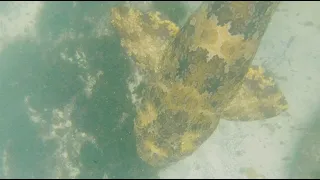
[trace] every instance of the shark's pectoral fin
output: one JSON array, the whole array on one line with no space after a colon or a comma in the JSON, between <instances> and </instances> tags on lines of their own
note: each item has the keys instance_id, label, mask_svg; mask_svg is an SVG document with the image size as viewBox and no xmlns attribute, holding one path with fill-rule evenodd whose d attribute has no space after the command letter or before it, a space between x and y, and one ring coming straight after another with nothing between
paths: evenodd
<instances>
[{"instance_id":1,"label":"shark's pectoral fin","mask_svg":"<svg viewBox=\"0 0 320 180\"><path fill-rule=\"evenodd\" d=\"M176 36L179 31L179 27L171 21L164 18L164 16L160 14L161 13L156 11L144 12L139 11L141 10L125 7L115 7L117 8L112 8L111 13L112 24L115 28L121 40L121 45L129 56L132 57L135 63L139 69L149 72L155 72L159 73L163 70L166 70L168 62L167 62L162 58L164 51L168 45L169 41Z\"/></svg>"},{"instance_id":2,"label":"shark's pectoral fin","mask_svg":"<svg viewBox=\"0 0 320 180\"><path fill-rule=\"evenodd\" d=\"M228 120L239 120L243 121L258 120L270 118L274 117L278 115L282 112L288 110L288 105L286 100L283 94L273 79L273 78L266 74L264 70L260 67L256 66L251 66L246 76L243 84L241 88L236 96L225 109L222 118Z\"/></svg>"}]
</instances>

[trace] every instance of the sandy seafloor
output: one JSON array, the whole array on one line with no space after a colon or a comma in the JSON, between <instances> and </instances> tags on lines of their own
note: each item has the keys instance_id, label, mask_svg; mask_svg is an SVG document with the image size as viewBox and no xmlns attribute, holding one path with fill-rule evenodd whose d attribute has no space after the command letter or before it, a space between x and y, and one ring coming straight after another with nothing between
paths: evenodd
<instances>
[{"instance_id":1,"label":"sandy seafloor","mask_svg":"<svg viewBox=\"0 0 320 180\"><path fill-rule=\"evenodd\" d=\"M255 64L262 64L274 73L281 89L285 95L289 104L289 110L274 118L261 121L247 122L238 122L221 120L217 129L211 137L191 156L160 172L160 178L289 178L293 167L297 168L298 164L303 164L300 175L314 167L307 167L319 163L320 145L307 160L315 162L295 162L298 156L300 141L306 133L308 128L314 119L314 113L319 109L320 75L320 23L319 19L320 13L320 2L281 2L266 32L254 61ZM42 112L50 112L52 125L48 124L39 111L29 103L33 97L30 93L25 95L20 100L24 102L29 118L28 124L38 124L31 127L41 134L46 134L39 138L44 142L52 139L58 144L56 150L53 150L51 158L56 162L53 166L52 173L49 177L43 173L47 178L54 177L77 178L80 170L77 166L83 166L76 159L82 144L86 142L96 144L95 137L73 128L70 115L74 107L75 96L59 107L50 109L40 105ZM3 49L9 44L22 37L28 37L37 41L38 34L35 29L38 13L44 5L39 2L0 2L0 54L4 53ZM12 119L19 119L19 112L13 112L12 105L7 105L12 98L8 97L10 93L4 95L2 89L1 94L2 99L0 120L2 131L0 128L1 142L0 146L2 155L0 177L4 178L17 177L41 177L41 173L33 169L38 166L33 166L27 169L18 168L28 166L12 164L12 152L24 152L20 164L26 163L34 160L25 157L30 149L24 149L25 146L13 146L19 149L12 149L12 131L19 140L22 127L17 130L14 124L7 119L5 114L16 114ZM15 71L21 71L18 69L4 69L17 66L10 66L6 64L10 59L4 60L0 58L0 89L6 86L19 88L19 82L3 80L4 72ZM103 72L98 70L80 77L85 85L84 91L87 97L91 96L92 87ZM81 62L79 67L86 70L86 55L77 50L73 60L60 53L62 59ZM96 36L110 34L107 23L102 25L99 20L96 27L103 26L102 30L93 30ZM312 140L312 144L320 143L319 134ZM189 2L191 9L198 5L198 2ZM147 9L150 3L136 5ZM99 178L107 178L109 173L103 173ZM23 139L26 133L22 134L20 139ZM21 64L27 64L27 59ZM21 126L27 126L25 121ZM22 50L17 49L17 53ZM122 117L126 117L125 112Z\"/></svg>"}]
</instances>

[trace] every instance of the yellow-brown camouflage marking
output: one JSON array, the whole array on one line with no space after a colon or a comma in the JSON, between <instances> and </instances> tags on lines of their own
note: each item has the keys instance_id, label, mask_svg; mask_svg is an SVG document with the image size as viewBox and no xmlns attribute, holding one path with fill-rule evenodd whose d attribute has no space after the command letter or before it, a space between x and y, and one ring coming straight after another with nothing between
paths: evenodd
<instances>
[{"instance_id":1,"label":"yellow-brown camouflage marking","mask_svg":"<svg viewBox=\"0 0 320 180\"><path fill-rule=\"evenodd\" d=\"M243 88L243 82L247 82L249 76L245 76L256 52L260 41L274 10L279 2L260 2L256 1L246 2L203 2L198 10L193 13L181 30L168 20L162 20L157 12L140 13L142 12L128 8L116 8L112 10L113 23L121 37L122 46L126 49L128 54L133 58L137 66L145 75L145 86L139 95L143 97L142 105L137 106L138 115L135 121L135 130L138 155L146 162L155 167L163 167L182 159L195 151L213 132L217 127L221 114L241 89L248 90ZM254 27L249 31L248 26ZM147 110L148 104L153 103Z\"/></svg>"},{"instance_id":2,"label":"yellow-brown camouflage marking","mask_svg":"<svg viewBox=\"0 0 320 180\"><path fill-rule=\"evenodd\" d=\"M112 23L117 29L121 37L121 46L125 48L129 56L134 57L136 63L139 68L146 73L158 73L161 69L161 63L162 65L161 59L163 52L167 46L169 41L170 37L174 37L179 30L179 28L173 23L171 21L160 19L160 12L151 12L144 14L137 10L131 8L123 7L117 8L112 8Z\"/></svg>"},{"instance_id":3,"label":"yellow-brown camouflage marking","mask_svg":"<svg viewBox=\"0 0 320 180\"><path fill-rule=\"evenodd\" d=\"M194 84L194 80L187 80L197 74L189 67L206 62L210 71L197 76L197 80L205 83L194 86L202 92L206 91L211 92L215 107L223 109L230 101L239 89L256 52L264 30L257 28L257 32L246 38L242 32L236 33L232 33L229 31L232 27L232 22L237 22L237 18L221 23L219 20L219 14L211 11L214 6L218 3L223 9L230 8L229 13L235 13L246 12L240 8L243 8L243 1L241 6L235 6L236 2L222 3L218 2L204 2L199 8L189 19L185 26L181 30L178 34L173 43L163 57L166 59L176 59L179 61L186 61L190 66L184 70L184 74L181 78L186 82L190 82ZM257 27L261 26L268 27L261 23L265 19L270 20L273 11L267 9L274 7L272 3L258 2L254 2L252 6L260 6L264 7L266 13L264 15L248 16L246 22L253 24Z\"/></svg>"},{"instance_id":4,"label":"yellow-brown camouflage marking","mask_svg":"<svg viewBox=\"0 0 320 180\"><path fill-rule=\"evenodd\" d=\"M241 88L238 93L235 97L225 109L222 118L229 120L242 120L244 121L265 119L277 116L282 112L288 109L287 101L272 77L268 76L261 66L252 66L246 75L245 80Z\"/></svg>"}]
</instances>

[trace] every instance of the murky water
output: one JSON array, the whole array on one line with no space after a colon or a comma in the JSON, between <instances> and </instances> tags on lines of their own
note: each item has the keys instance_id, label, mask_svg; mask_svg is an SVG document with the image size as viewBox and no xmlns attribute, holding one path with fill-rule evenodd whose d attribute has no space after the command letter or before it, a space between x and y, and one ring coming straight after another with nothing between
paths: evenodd
<instances>
[{"instance_id":1,"label":"murky water","mask_svg":"<svg viewBox=\"0 0 320 180\"><path fill-rule=\"evenodd\" d=\"M319 29L320 25L315 18L320 4L315 2L281 3L278 8L264 36L252 64L263 65L269 70L280 87L289 104L289 109L280 115L266 120L246 122L233 122L221 120L218 127L211 137L189 157L167 168L160 170L154 169L141 160L137 153L133 127L136 111L131 98L130 83L133 72L132 62L121 45L120 40L111 24L110 8L124 4L119 2L16 2L4 3L0 2L0 142L0 177L7 178L188 178L319 178L320 148L319 129L317 112L319 106L320 72L318 41L320 41ZM182 26L201 2L126 2L127 6L146 11L159 11L178 26Z\"/></svg>"}]
</instances>

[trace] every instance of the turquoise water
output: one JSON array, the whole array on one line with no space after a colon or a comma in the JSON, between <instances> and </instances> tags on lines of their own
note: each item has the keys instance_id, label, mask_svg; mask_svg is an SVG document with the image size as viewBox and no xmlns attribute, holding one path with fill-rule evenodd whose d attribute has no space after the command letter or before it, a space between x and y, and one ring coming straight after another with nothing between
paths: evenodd
<instances>
[{"instance_id":1,"label":"turquoise water","mask_svg":"<svg viewBox=\"0 0 320 180\"><path fill-rule=\"evenodd\" d=\"M71 2L46 2L37 15L35 27L36 37L21 37L10 43L3 49L0 58L5 65L0 67L1 77L1 85L0 94L2 102L0 110L1 126L1 134L2 148L11 153L7 163L10 168L8 177L13 178L39 178L44 177L51 178L55 177L66 178L73 176L65 172L58 176L59 172L53 169L60 164L55 160L56 150L59 146L59 140L53 140L43 141L42 135L52 130L49 124L53 123L52 114L52 109L63 108L72 98L76 98L74 109L71 114L73 128L95 137L95 144L83 142L78 160L70 160L78 165L82 163L83 167L76 167L81 171L76 177L85 178L102 178L106 173L111 178L134 178L153 177L157 174L147 166L136 156L135 141L133 134L133 120L135 116L127 87L127 80L130 74L130 65L120 46L118 36L102 34L98 38L95 32L98 26L95 22L100 21L101 29L110 28L108 20L110 7L115 6L117 2L108 3L104 2L79 2L75 4ZM168 8L165 3L158 3L155 7L159 10L163 9L172 19L177 21L185 16L185 11L177 1ZM85 85L79 76L86 77L87 73L96 74L98 70L104 72L97 80L89 100L83 91ZM61 52L65 53L67 57L74 57L77 51L83 52L87 58L87 68L82 68L73 63L62 59ZM31 123L26 104L26 97L33 109L38 110L41 116L47 123L39 128L39 125ZM71 33L74 38L61 39L61 35ZM118 123L122 116L126 117L125 121ZM179 11L174 11L175 7Z\"/></svg>"},{"instance_id":2,"label":"turquoise water","mask_svg":"<svg viewBox=\"0 0 320 180\"><path fill-rule=\"evenodd\" d=\"M1 151L8 154L7 158L2 157L1 169L9 169L5 171L0 171L0 177L17 178L98 178L104 177L115 178L150 178L157 177L157 171L144 164L137 155L133 132L133 121L136 115L129 97L130 93L127 86L127 81L131 73L131 67L128 59L120 45L119 37L114 34L109 22L109 9L119 3L83 2L79 3L67 2L46 2L38 13L35 22L35 36L29 37L22 36L16 38L5 45L0 54L1 65L0 70L0 124L1 128L0 133ZM166 14L170 19L179 24L184 21L190 10L185 8L180 2L168 3L155 3L153 8ZM309 161L305 161L305 155L300 155L301 150L297 150L297 159L294 163L292 169L303 162L308 167ZM52 124L64 123L61 119L70 120L72 126L67 125L63 128L55 131L56 135L52 135L54 128ZM86 83L89 77L97 77L94 85L88 96ZM79 59L86 59L85 67L78 65ZM94 138L82 138L82 133ZM317 168L311 172L317 177ZM32 117L40 122L32 123ZM316 143L310 143L302 147L308 147ZM318 165L317 162L311 162L313 167ZM306 172L309 168L301 171ZM0 10L6 12L5 8ZM64 118L60 117L62 112ZM80 53L81 58L77 58ZM63 154L67 152L67 157ZM68 169L71 165L72 169Z\"/></svg>"},{"instance_id":3,"label":"turquoise water","mask_svg":"<svg viewBox=\"0 0 320 180\"><path fill-rule=\"evenodd\" d=\"M42 141L38 126L30 122L24 100L27 95L33 108L41 111L41 117L51 123L52 109L62 107L69 102L72 97L77 96L76 105L71 117L78 120L72 122L74 127L84 132L91 134L96 137L96 141L99 146L99 150L93 144L84 144L80 151L79 161L84 165L80 168L81 172L78 177L85 178L102 178L105 172L110 177L144 177L150 175L131 171L139 171L145 167L135 153L135 146L132 131L134 114L131 102L125 97L128 93L126 82L130 70L119 44L119 39L114 36L103 36L98 38L92 35L93 25L83 20L85 16L99 17L106 15L110 4L106 3L79 3L74 9L72 1L63 3L45 3L36 20L36 38L21 38L7 45L0 54L0 58L5 66L1 66L1 88L0 92L1 100L1 127L7 127L1 129L1 140L11 154L8 162L10 169L10 178L28 178L55 177L53 170L56 165L53 156L58 145L56 141ZM83 92L84 84L79 77L89 72L95 72L97 68L105 73L97 82L90 100L86 98ZM72 56L80 46L88 58L90 68L85 70L72 63L61 60L60 51L68 49L66 53ZM73 40L68 39L57 43L57 40L61 34L70 31L84 36ZM128 114L126 122L116 131L112 131L124 112ZM68 178L67 173L60 177ZM43 111L44 107L49 111Z\"/></svg>"}]
</instances>

